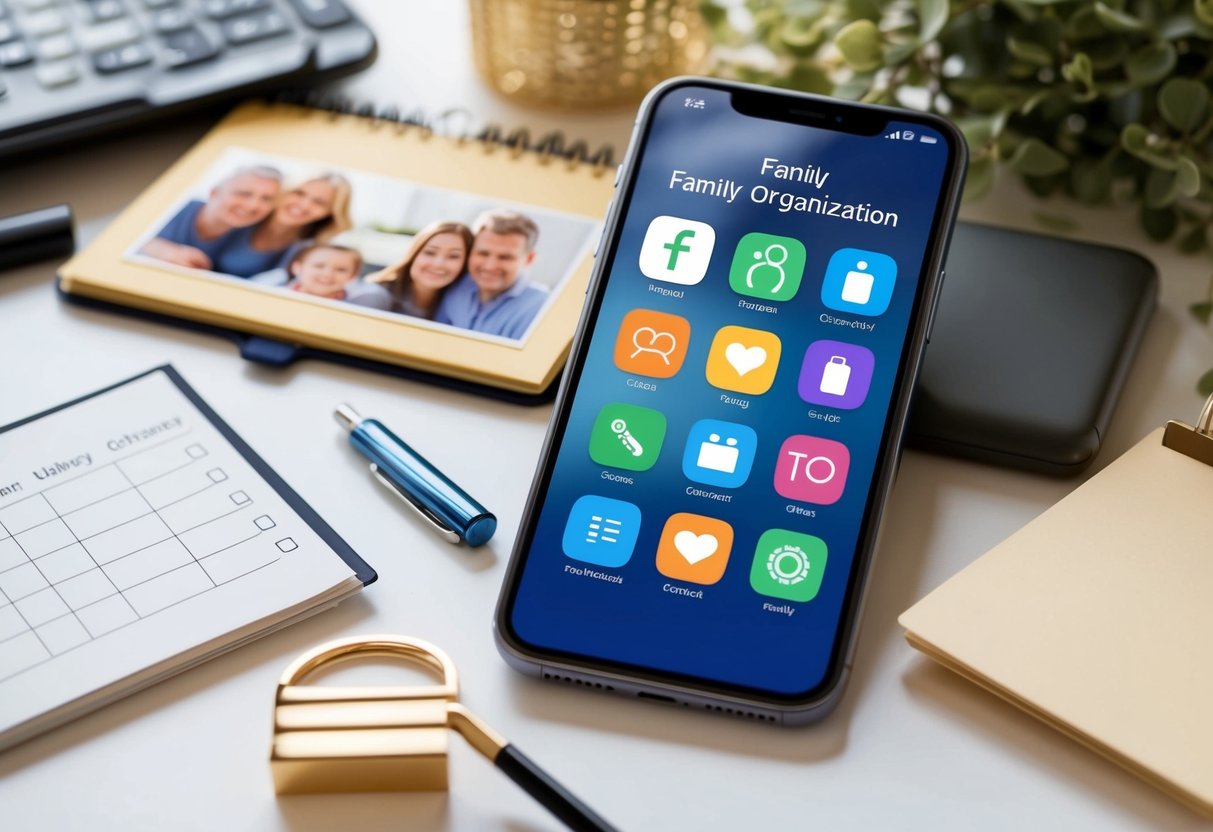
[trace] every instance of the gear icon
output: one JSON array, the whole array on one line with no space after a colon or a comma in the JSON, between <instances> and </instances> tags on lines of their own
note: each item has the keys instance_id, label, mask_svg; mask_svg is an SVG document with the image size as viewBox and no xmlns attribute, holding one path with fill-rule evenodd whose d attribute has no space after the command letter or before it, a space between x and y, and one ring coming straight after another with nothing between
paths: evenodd
<instances>
[{"instance_id":1,"label":"gear icon","mask_svg":"<svg viewBox=\"0 0 1213 832\"><path fill-rule=\"evenodd\" d=\"M793 586L805 580L810 570L809 558L803 549L795 545L785 544L774 549L767 558L766 566L771 579L785 586Z\"/></svg>"}]
</instances>

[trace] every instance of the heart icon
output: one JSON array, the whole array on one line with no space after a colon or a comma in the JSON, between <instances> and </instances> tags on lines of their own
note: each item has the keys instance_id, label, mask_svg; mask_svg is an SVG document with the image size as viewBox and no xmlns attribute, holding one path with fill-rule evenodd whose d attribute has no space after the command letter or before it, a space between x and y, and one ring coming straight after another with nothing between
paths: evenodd
<instances>
[{"instance_id":1,"label":"heart icon","mask_svg":"<svg viewBox=\"0 0 1213 832\"><path fill-rule=\"evenodd\" d=\"M728 344L725 350L725 358L741 377L762 366L767 361L767 351L763 348L758 346L746 347L740 342L733 342Z\"/></svg>"},{"instance_id":2,"label":"heart icon","mask_svg":"<svg viewBox=\"0 0 1213 832\"><path fill-rule=\"evenodd\" d=\"M710 534L704 534L696 535L693 531L683 530L675 534L673 540L674 546L689 564L693 565L713 555L718 549L718 541L716 537Z\"/></svg>"}]
</instances>

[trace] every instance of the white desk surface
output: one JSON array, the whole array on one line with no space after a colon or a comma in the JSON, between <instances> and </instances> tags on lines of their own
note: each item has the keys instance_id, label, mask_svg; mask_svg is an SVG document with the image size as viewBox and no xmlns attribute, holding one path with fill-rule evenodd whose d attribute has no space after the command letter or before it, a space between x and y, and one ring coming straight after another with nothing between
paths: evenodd
<instances>
[{"instance_id":1,"label":"white desk surface","mask_svg":"<svg viewBox=\"0 0 1213 832\"><path fill-rule=\"evenodd\" d=\"M222 339L67 306L54 296L51 263L0 275L0 425L166 361L174 363L224 417L379 571L380 580L357 599L0 755L0 824L5 829L298 830L556 829L559 824L457 739L453 739L451 792L275 799L267 760L273 692L280 671L296 654L325 639L368 632L412 633L443 645L462 671L465 702L608 818L624 829L1032 829L1197 828L1202 820L1142 782L916 654L904 641L895 617L906 607L1079 484L908 452L891 502L850 687L839 710L816 728L782 729L535 681L509 670L492 647L490 617L549 414L315 361L282 372L248 365ZM1213 333L1191 320L1186 305L1204 297L1209 263L1145 241L1128 211L1080 210L1063 202L1038 204L1011 181L1001 182L994 196L963 210L966 217L1033 229L1032 211L1073 212L1088 239L1132 246L1154 259L1162 274L1161 300L1095 469L1169 418L1196 418L1195 380L1213 361ZM357 98L443 109L454 105L508 123L563 127L574 134L625 143L632 113L566 118L524 110L496 97L478 81L471 66L466 4L456 0L360 1L380 37L380 57L372 69L338 85ZM5 170L0 216L62 201L72 204L84 243L201 134L205 121L189 120ZM343 399L392 425L497 513L502 526L489 548L475 553L443 544L372 480L331 419L332 407Z\"/></svg>"}]
</instances>

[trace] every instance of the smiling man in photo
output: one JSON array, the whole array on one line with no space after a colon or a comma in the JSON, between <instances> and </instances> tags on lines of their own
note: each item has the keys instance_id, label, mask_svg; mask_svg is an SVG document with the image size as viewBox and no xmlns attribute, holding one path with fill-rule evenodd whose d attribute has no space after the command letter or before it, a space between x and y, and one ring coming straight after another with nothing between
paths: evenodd
<instances>
[{"instance_id":1,"label":"smiling man in photo","mask_svg":"<svg viewBox=\"0 0 1213 832\"><path fill-rule=\"evenodd\" d=\"M483 333L515 339L522 337L547 299L547 291L529 282L524 272L534 261L539 228L532 219L516 211L496 209L484 213L473 223L474 241L468 258L467 273L447 291L435 316L435 321Z\"/></svg>"},{"instance_id":2,"label":"smiling man in photo","mask_svg":"<svg viewBox=\"0 0 1213 832\"><path fill-rule=\"evenodd\" d=\"M217 253L234 230L254 225L267 218L274 208L281 188L282 175L277 169L262 164L239 168L212 187L207 201L191 200L141 250L142 254L189 268L211 269Z\"/></svg>"}]
</instances>

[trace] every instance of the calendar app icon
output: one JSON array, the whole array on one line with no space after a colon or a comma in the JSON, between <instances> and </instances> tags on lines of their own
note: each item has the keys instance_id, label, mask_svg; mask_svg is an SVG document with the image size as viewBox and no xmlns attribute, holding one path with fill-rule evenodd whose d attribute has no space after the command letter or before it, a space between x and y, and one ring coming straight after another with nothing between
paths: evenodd
<instances>
[{"instance_id":1,"label":"calendar app icon","mask_svg":"<svg viewBox=\"0 0 1213 832\"><path fill-rule=\"evenodd\" d=\"M685 476L693 481L724 488L734 488L744 484L750 474L757 446L757 435L753 429L745 425L710 419L703 419L694 424L689 433L683 457L683 471Z\"/></svg>"}]
</instances>

